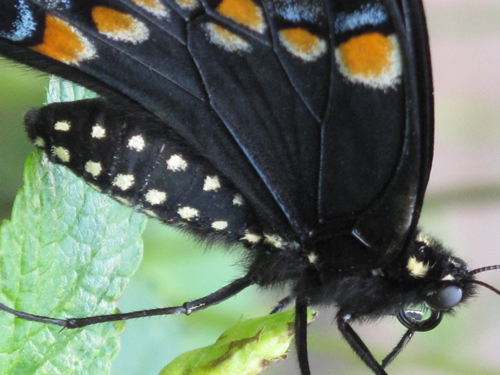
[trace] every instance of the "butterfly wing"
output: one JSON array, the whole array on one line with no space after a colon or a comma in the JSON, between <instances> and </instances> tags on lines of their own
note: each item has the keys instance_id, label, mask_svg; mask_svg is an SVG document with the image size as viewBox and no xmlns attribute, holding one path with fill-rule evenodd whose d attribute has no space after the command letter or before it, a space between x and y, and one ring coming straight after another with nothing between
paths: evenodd
<instances>
[{"instance_id":1,"label":"butterfly wing","mask_svg":"<svg viewBox=\"0 0 500 375\"><path fill-rule=\"evenodd\" d=\"M156 136L162 138L172 131L197 155L228 181L249 203L253 224L258 223L260 234L279 235L288 241L269 241L276 247L285 248L293 243L317 243L322 256L341 266L361 265L370 267L390 260L399 250L417 220L430 167L432 127L427 42L420 1L320 1L240 0L153 2L116 0L60 3L45 1L4 1L2 5L7 11L0 17L1 37L0 52L6 56L84 84L103 94L124 99L119 113L127 110L128 100L160 119L155 128L170 129ZM351 60L360 61L357 42L373 46L367 57L385 61L379 73L355 72ZM415 58L421 58L424 63L414 66Z\"/></svg>"},{"instance_id":2,"label":"butterfly wing","mask_svg":"<svg viewBox=\"0 0 500 375\"><path fill-rule=\"evenodd\" d=\"M344 266L368 265L372 267L386 263L397 255L416 226L430 170L432 155L433 117L432 89L428 43L422 4L418 1L390 1L376 2L336 1L334 6L336 10L335 32L333 42L336 60L332 75L333 85L322 134L322 157L319 196L319 215L325 240L320 246L324 257L334 263L340 260ZM339 232L338 228L346 228L349 235L331 236ZM380 59L387 52L386 58Z\"/></svg>"}]
</instances>

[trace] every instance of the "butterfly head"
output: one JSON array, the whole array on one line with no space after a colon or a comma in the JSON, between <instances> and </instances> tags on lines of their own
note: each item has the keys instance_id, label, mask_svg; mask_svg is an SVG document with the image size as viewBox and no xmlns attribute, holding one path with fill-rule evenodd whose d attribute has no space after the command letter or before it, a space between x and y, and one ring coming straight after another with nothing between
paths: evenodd
<instances>
[{"instance_id":1,"label":"butterfly head","mask_svg":"<svg viewBox=\"0 0 500 375\"><path fill-rule=\"evenodd\" d=\"M409 254L406 259L406 268L408 284L413 284L414 295L410 295L410 300L397 313L398 320L406 327L415 331L426 331L435 328L441 321L443 316L453 312L454 308L465 302L476 294L477 285L483 286L500 295L500 291L485 283L476 279L476 274L489 270L500 269L499 265L470 270L463 260L450 254L440 243L433 239L419 233L410 248Z\"/></svg>"}]
</instances>

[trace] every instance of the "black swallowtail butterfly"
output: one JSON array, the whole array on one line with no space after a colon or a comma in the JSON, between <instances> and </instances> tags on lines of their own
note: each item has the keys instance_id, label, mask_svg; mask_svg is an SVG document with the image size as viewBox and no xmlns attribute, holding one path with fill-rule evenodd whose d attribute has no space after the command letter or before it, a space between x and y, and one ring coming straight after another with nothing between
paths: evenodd
<instances>
[{"instance_id":1,"label":"black swallowtail butterfly","mask_svg":"<svg viewBox=\"0 0 500 375\"><path fill-rule=\"evenodd\" d=\"M306 345L305 311L308 305L335 304L340 309L337 318L338 327L353 349L376 374L385 374L384 368L400 351L414 331L433 329L443 316L474 293L475 271L469 271L464 263L416 228L432 160L433 107L426 25L420 0L339 1L161 0L81 1L3 1L0 10L0 53L10 58L90 87L107 98L44 107L27 115L29 137L56 162L67 166L100 190L169 224L180 226L203 238L248 247L247 275L210 296L162 313L186 313L217 303L254 283L264 287L290 285L291 295L277 307L277 311L295 300L298 355L302 373L309 374ZM409 331L390 355L379 365L349 325L352 321L375 318L395 314ZM72 329L115 317L46 321ZM424 304L433 311L426 320L414 306Z\"/></svg>"}]
</instances>

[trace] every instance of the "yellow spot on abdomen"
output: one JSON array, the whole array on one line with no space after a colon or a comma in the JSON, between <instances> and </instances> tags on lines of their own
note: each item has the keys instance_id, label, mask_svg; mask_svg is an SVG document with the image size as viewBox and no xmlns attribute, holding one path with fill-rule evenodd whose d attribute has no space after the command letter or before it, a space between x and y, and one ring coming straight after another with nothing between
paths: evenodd
<instances>
[{"instance_id":1,"label":"yellow spot on abdomen","mask_svg":"<svg viewBox=\"0 0 500 375\"><path fill-rule=\"evenodd\" d=\"M40 148L44 148L46 144L45 140L44 139L40 137L36 137L35 142L34 140L34 145Z\"/></svg>"},{"instance_id":2,"label":"yellow spot on abdomen","mask_svg":"<svg viewBox=\"0 0 500 375\"><path fill-rule=\"evenodd\" d=\"M326 42L317 36L302 28L287 28L279 31L279 39L287 51L299 58L309 62L315 60L321 56L326 52L327 48Z\"/></svg>"},{"instance_id":3,"label":"yellow spot on abdomen","mask_svg":"<svg viewBox=\"0 0 500 375\"><path fill-rule=\"evenodd\" d=\"M223 230L227 228L228 226L228 222L226 221L214 221L211 225L212 228L216 230Z\"/></svg>"},{"instance_id":4,"label":"yellow spot on abdomen","mask_svg":"<svg viewBox=\"0 0 500 375\"><path fill-rule=\"evenodd\" d=\"M180 217L185 220L190 221L196 219L199 215L199 211L196 209L192 207L186 206L179 208L177 212Z\"/></svg>"},{"instance_id":5,"label":"yellow spot on abdomen","mask_svg":"<svg viewBox=\"0 0 500 375\"><path fill-rule=\"evenodd\" d=\"M129 14L123 13L110 8L99 6L97 6L92 9L92 18L99 32L104 35L113 40L135 44L145 41L149 38L149 30L145 24Z\"/></svg>"},{"instance_id":6,"label":"yellow spot on abdomen","mask_svg":"<svg viewBox=\"0 0 500 375\"><path fill-rule=\"evenodd\" d=\"M72 26L64 21L51 15L47 15L45 21L45 27L44 31L43 42L37 46L31 47L31 49L48 57L67 64L77 65L82 61L88 60L96 57L96 52L91 42Z\"/></svg>"},{"instance_id":7,"label":"yellow spot on abdomen","mask_svg":"<svg viewBox=\"0 0 500 375\"><path fill-rule=\"evenodd\" d=\"M92 128L91 136L94 138L99 139L105 138L106 136L106 129L103 127L99 125L94 125Z\"/></svg>"},{"instance_id":8,"label":"yellow spot on abdomen","mask_svg":"<svg viewBox=\"0 0 500 375\"><path fill-rule=\"evenodd\" d=\"M101 174L102 170L102 165L100 162L88 161L87 161L84 167L85 171L87 172L95 178L99 176Z\"/></svg>"},{"instance_id":9,"label":"yellow spot on abdomen","mask_svg":"<svg viewBox=\"0 0 500 375\"><path fill-rule=\"evenodd\" d=\"M335 53L340 72L349 80L358 83L362 83L375 88L383 89L394 86L399 83L402 70L401 58L400 54L399 45L395 36L391 35L387 36L382 34L373 32L360 35L352 38L338 46Z\"/></svg>"},{"instance_id":10,"label":"yellow spot on abdomen","mask_svg":"<svg viewBox=\"0 0 500 375\"><path fill-rule=\"evenodd\" d=\"M150 189L145 195L145 197L146 201L152 205L157 205L162 204L166 201L167 197L167 195L165 192L154 189Z\"/></svg>"},{"instance_id":11,"label":"yellow spot on abdomen","mask_svg":"<svg viewBox=\"0 0 500 375\"><path fill-rule=\"evenodd\" d=\"M214 191L218 190L221 186L219 178L216 176L207 176L204 181L203 191Z\"/></svg>"},{"instance_id":12,"label":"yellow spot on abdomen","mask_svg":"<svg viewBox=\"0 0 500 375\"><path fill-rule=\"evenodd\" d=\"M215 10L222 15L231 19L238 23L243 25L252 30L262 34L266 27L264 20L262 9L251 0L222 0L222 1Z\"/></svg>"},{"instance_id":13,"label":"yellow spot on abdomen","mask_svg":"<svg viewBox=\"0 0 500 375\"><path fill-rule=\"evenodd\" d=\"M52 154L58 158L61 162L67 163L70 161L71 155L69 150L63 147L57 146L59 147L53 146L52 149Z\"/></svg>"},{"instance_id":14,"label":"yellow spot on abdomen","mask_svg":"<svg viewBox=\"0 0 500 375\"><path fill-rule=\"evenodd\" d=\"M246 241L252 244L254 244L258 243L262 240L262 236L259 235L255 233L250 232L249 230L245 230L244 235L241 239L241 240Z\"/></svg>"},{"instance_id":15,"label":"yellow spot on abdomen","mask_svg":"<svg viewBox=\"0 0 500 375\"><path fill-rule=\"evenodd\" d=\"M58 131L66 132L70 130L71 129L71 125L69 122L65 121L57 121L54 126L54 129Z\"/></svg>"},{"instance_id":16,"label":"yellow spot on abdomen","mask_svg":"<svg viewBox=\"0 0 500 375\"><path fill-rule=\"evenodd\" d=\"M128 189L134 185L135 181L135 179L133 175L129 174L117 174L117 175L112 182L112 185L117 187L123 191L124 191Z\"/></svg>"}]
</instances>

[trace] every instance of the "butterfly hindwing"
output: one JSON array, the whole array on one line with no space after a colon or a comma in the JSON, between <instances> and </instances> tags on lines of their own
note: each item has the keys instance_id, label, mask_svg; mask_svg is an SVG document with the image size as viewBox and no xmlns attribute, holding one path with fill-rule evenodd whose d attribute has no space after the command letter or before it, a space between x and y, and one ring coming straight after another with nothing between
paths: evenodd
<instances>
[{"instance_id":1,"label":"butterfly hindwing","mask_svg":"<svg viewBox=\"0 0 500 375\"><path fill-rule=\"evenodd\" d=\"M428 69L428 48L425 27L416 28L414 24L423 20L423 11L421 2L393 1L370 2L358 1L336 1L333 44L336 65L332 70L333 82L329 108L325 119L322 136L323 143L319 200L319 217L326 240L318 246L324 257L346 265L359 266L366 264L372 267L386 263L398 254L416 225L429 173L432 143L428 137L432 132L432 119L421 118L420 107L432 107L432 97L428 95L429 88L421 77L429 74L418 71L414 61L420 61ZM334 236L347 229L349 235Z\"/></svg>"}]
</instances>

